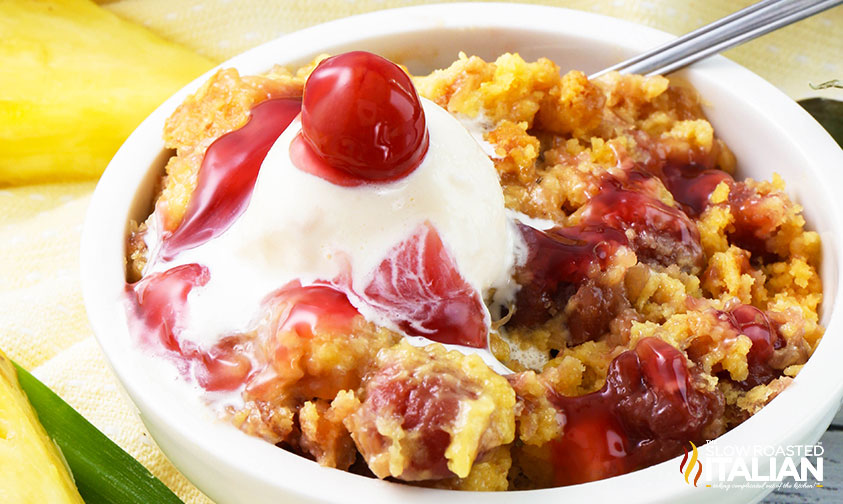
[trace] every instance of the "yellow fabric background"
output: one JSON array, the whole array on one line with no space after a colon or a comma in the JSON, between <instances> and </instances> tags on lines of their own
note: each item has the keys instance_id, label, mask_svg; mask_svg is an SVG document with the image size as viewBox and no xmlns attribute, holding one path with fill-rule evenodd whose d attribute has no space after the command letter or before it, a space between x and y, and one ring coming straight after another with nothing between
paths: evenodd
<instances>
[{"instance_id":1,"label":"yellow fabric background","mask_svg":"<svg viewBox=\"0 0 843 504\"><path fill-rule=\"evenodd\" d=\"M82 304L79 285L78 248L84 214L95 182L71 183L0 189L0 304L0 346L14 359L30 369L109 436L147 466L189 503L210 502L170 465L145 432L129 402L122 395L93 338ZM377 9L426 3L415 0L236 1L230 0L122 0L104 3L105 8L219 61L259 43L300 28L331 19ZM843 8L838 8L730 51L727 55L765 77L795 98L816 95L843 98L842 90L812 91L807 84L843 77ZM666 0L607 1L566 0L529 2L571 7L620 17L679 34L716 19L751 2L723 0L677 2Z\"/></svg>"},{"instance_id":2,"label":"yellow fabric background","mask_svg":"<svg viewBox=\"0 0 843 504\"><path fill-rule=\"evenodd\" d=\"M329 20L379 9L444 2L415 0L188 0L117 0L106 4L109 9L126 18L139 21L169 39L183 44L209 57L224 60L263 41L270 40L288 32ZM808 87L808 82L818 83L837 78L843 78L843 8L839 7L767 35L726 52L726 56L751 69L796 99L819 94ZM567 7L626 19L679 35L713 21L750 4L756 0L513 0L517 2ZM823 96L843 97L843 90L823 91Z\"/></svg>"}]
</instances>

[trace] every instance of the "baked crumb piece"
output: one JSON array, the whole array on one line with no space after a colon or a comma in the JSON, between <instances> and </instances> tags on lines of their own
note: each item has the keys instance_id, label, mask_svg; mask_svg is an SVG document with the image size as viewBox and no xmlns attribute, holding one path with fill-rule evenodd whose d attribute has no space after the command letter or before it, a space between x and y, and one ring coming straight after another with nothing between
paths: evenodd
<instances>
[{"instance_id":1,"label":"baked crumb piece","mask_svg":"<svg viewBox=\"0 0 843 504\"><path fill-rule=\"evenodd\" d=\"M311 454L320 465L347 470L356 459L357 451L349 433L342 422L359 408L360 404L352 391L340 391L331 402L320 399L305 402L299 411L299 423L301 431L300 447L306 453Z\"/></svg>"},{"instance_id":2,"label":"baked crumb piece","mask_svg":"<svg viewBox=\"0 0 843 504\"><path fill-rule=\"evenodd\" d=\"M263 439L274 444L290 441L290 437L294 432L295 425L294 420L295 410L284 403L284 399L280 398L273 402L263 402L249 401L239 408L228 408L227 412L232 423L246 433Z\"/></svg>"},{"instance_id":3,"label":"baked crumb piece","mask_svg":"<svg viewBox=\"0 0 843 504\"><path fill-rule=\"evenodd\" d=\"M363 389L361 407L344 421L370 469L379 477L391 476L407 481L448 478L455 475L460 478L468 477L475 459L487 451L513 441L515 427L514 422L515 394L504 378L490 370L477 355L464 355L456 351L447 351L439 344L418 348L403 341L377 355L377 369L367 376Z\"/></svg>"},{"instance_id":4,"label":"baked crumb piece","mask_svg":"<svg viewBox=\"0 0 843 504\"><path fill-rule=\"evenodd\" d=\"M428 484L423 483L424 486L443 489L473 491L504 491L509 489L508 473L512 465L512 459L509 445L494 448L481 455L474 463L467 477L463 478L451 478L433 481Z\"/></svg>"}]
</instances>

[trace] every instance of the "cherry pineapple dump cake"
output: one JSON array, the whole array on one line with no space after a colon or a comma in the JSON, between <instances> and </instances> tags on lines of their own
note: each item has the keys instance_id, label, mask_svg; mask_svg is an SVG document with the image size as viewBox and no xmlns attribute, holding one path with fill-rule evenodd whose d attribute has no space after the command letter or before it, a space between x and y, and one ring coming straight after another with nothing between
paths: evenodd
<instances>
[{"instance_id":1,"label":"cherry pineapple dump cake","mask_svg":"<svg viewBox=\"0 0 843 504\"><path fill-rule=\"evenodd\" d=\"M689 441L699 445L740 424L787 387L822 338L817 312L822 300L819 235L806 229L800 206L789 199L777 174L769 181L735 179L735 157L714 132L692 87L662 77L610 74L591 82L578 70L563 74L546 58L530 63L511 53L490 62L462 55L450 67L417 77L370 53L355 52L318 60L293 72L279 66L264 75L241 76L233 69L221 70L174 111L163 130L167 147L175 150L166 167L151 216L134 226L128 240L127 306L134 335L146 352L165 360L202 393L210 407L244 431L326 466L417 485L466 490L516 490L583 483L632 471L678 456ZM513 372L499 375L469 348L488 348Z\"/></svg>"}]
</instances>

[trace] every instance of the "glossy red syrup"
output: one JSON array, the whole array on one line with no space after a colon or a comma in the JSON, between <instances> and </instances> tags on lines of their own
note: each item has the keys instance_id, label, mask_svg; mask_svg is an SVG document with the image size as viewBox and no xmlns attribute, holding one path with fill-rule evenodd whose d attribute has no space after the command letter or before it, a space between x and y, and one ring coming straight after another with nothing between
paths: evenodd
<instances>
[{"instance_id":1,"label":"glossy red syrup","mask_svg":"<svg viewBox=\"0 0 843 504\"><path fill-rule=\"evenodd\" d=\"M516 296L516 308L511 323L518 325L533 325L542 322L548 318L548 308L556 304L556 296L572 294L566 287L578 285L586 279L590 268L594 265L605 268L615 251L620 247L629 244L626 235L621 231L602 225L591 225L554 228L542 231L518 222L518 229L528 249L527 261L517 273L517 281L522 286Z\"/></svg>"},{"instance_id":2,"label":"glossy red syrup","mask_svg":"<svg viewBox=\"0 0 843 504\"><path fill-rule=\"evenodd\" d=\"M487 330L484 306L478 294L459 273L454 260L445 247L437 231L429 223L425 223L408 238L395 247L377 268L371 281L364 291L364 298L372 306L383 313L409 335L426 337L437 342L483 348L487 343Z\"/></svg>"},{"instance_id":3,"label":"glossy red syrup","mask_svg":"<svg viewBox=\"0 0 843 504\"><path fill-rule=\"evenodd\" d=\"M294 142L292 159L296 166L340 185L351 185L353 179L363 182L384 182L398 179L411 173L422 161L428 149L429 139L423 108L414 86L408 75L397 65L379 56L363 51L354 51L327 58L316 67L306 82L302 110L302 133ZM313 157L319 157L332 171L308 161ZM343 172L347 177L338 176L337 172Z\"/></svg>"},{"instance_id":4,"label":"glossy red syrup","mask_svg":"<svg viewBox=\"0 0 843 504\"><path fill-rule=\"evenodd\" d=\"M150 275L127 287L131 299L130 321L146 345L164 352L175 359L181 374L193 377L200 386L209 391L234 390L246 384L267 363L258 361L257 342L245 337L233 336L225 337L207 351L188 341L182 341L179 336L189 314L188 295L194 287L203 287L211 277L206 267L196 264L188 264ZM332 287L321 285L302 287L297 281L275 292L268 301L273 308L286 310L278 319L277 331L296 331L300 336L311 337L317 329L328 329L349 332L352 319L359 315L345 295Z\"/></svg>"},{"instance_id":5,"label":"glossy red syrup","mask_svg":"<svg viewBox=\"0 0 843 504\"><path fill-rule=\"evenodd\" d=\"M262 163L273 144L301 110L301 100L284 98L267 100L258 104L251 110L248 122L243 126L218 138L206 151L198 176L196 191L192 195L183 220L178 228L170 235L164 236L161 253L164 260L170 260L183 250L193 248L223 233L247 207Z\"/></svg>"},{"instance_id":6,"label":"glossy red syrup","mask_svg":"<svg viewBox=\"0 0 843 504\"><path fill-rule=\"evenodd\" d=\"M709 197L714 190L722 181L730 184L735 181L728 173L717 169L709 169L694 163L683 164L669 163L662 167L659 176L667 188L686 213L693 217L698 217L709 204Z\"/></svg>"},{"instance_id":7,"label":"glossy red syrup","mask_svg":"<svg viewBox=\"0 0 843 504\"><path fill-rule=\"evenodd\" d=\"M165 272L152 274L129 286L129 290L133 293L138 315L147 329L141 333L142 341L148 344L160 344L165 350L178 351L180 347L176 334L181 328L181 321L187 318L187 296L195 286L204 286L211 279L206 267L196 264L188 264L173 268Z\"/></svg>"},{"instance_id":8,"label":"glossy red syrup","mask_svg":"<svg viewBox=\"0 0 843 504\"><path fill-rule=\"evenodd\" d=\"M272 332L277 333L295 331L300 337L312 337L319 330L347 333L351 331L353 319L360 314L350 302L346 294L329 285L316 285L302 286L299 281L294 281L272 294L266 302L276 310L283 310L282 314L277 320Z\"/></svg>"},{"instance_id":9,"label":"glossy red syrup","mask_svg":"<svg viewBox=\"0 0 843 504\"><path fill-rule=\"evenodd\" d=\"M661 263L666 255L662 249L666 243L674 244L679 249L689 249L693 255L701 256L702 249L699 243L699 234L694 224L682 210L667 205L642 191L625 187L620 181L609 177L602 185L600 192L587 203L582 214L582 221L593 224L601 224L617 230L634 229L636 237L633 245L640 259L649 259Z\"/></svg>"},{"instance_id":10,"label":"glossy red syrup","mask_svg":"<svg viewBox=\"0 0 843 504\"><path fill-rule=\"evenodd\" d=\"M581 224L577 226L540 231L519 223L519 229L528 249L528 259L515 274L521 288L516 299L516 309L511 322L517 325L535 325L543 322L562 309L580 284L587 279L593 264L605 269L612 254L621 246L631 246L641 262L653 262L665 265L676 264L691 270L701 267L704 259L696 225L682 210L666 205L653 196L652 175L634 170L623 180L608 176L601 186L601 190L584 207L581 214ZM627 230L633 231L631 242L627 235Z\"/></svg>"},{"instance_id":11,"label":"glossy red syrup","mask_svg":"<svg viewBox=\"0 0 843 504\"><path fill-rule=\"evenodd\" d=\"M656 338L645 338L632 350L622 353L610 365L605 385L600 391L577 397L568 397L552 393L550 399L565 419L563 435L551 443L552 457L557 486L577 484L622 474L663 461L682 453L682 446L691 441L700 444L706 440L703 431L722 409L722 402L716 397L695 388L684 355L668 343Z\"/></svg>"},{"instance_id":12,"label":"glossy red syrup","mask_svg":"<svg viewBox=\"0 0 843 504\"><path fill-rule=\"evenodd\" d=\"M776 233L781 222L781 214L779 208L785 206L784 201L773 201L782 197L775 193L764 195L759 194L756 189L743 182L738 182L733 184L730 190L728 201L734 221L731 227L733 229L728 236L731 243L751 252L753 258L760 258L768 263L780 260L776 254L769 251L767 247L767 240Z\"/></svg>"},{"instance_id":13,"label":"glossy red syrup","mask_svg":"<svg viewBox=\"0 0 843 504\"><path fill-rule=\"evenodd\" d=\"M742 388L747 390L761 384L766 384L781 375L781 371L773 368L769 363L775 351L785 346L784 338L780 335L766 313L750 305L740 305L728 312L720 311L717 316L727 321L742 334L746 335L752 342L747 358L749 374L746 380L736 383Z\"/></svg>"},{"instance_id":14,"label":"glossy red syrup","mask_svg":"<svg viewBox=\"0 0 843 504\"><path fill-rule=\"evenodd\" d=\"M145 344L179 357L179 370L185 374L192 373L200 386L208 390L232 390L243 384L252 369L250 359L243 354L238 340L230 338L224 339L207 351L200 350L194 343L181 341L178 336L189 314L188 295L193 288L205 285L210 277L206 267L196 264L187 264L159 273L151 274L127 288L133 305L130 311L132 324L141 326L137 332Z\"/></svg>"},{"instance_id":15,"label":"glossy red syrup","mask_svg":"<svg viewBox=\"0 0 843 504\"><path fill-rule=\"evenodd\" d=\"M724 171L707 167L714 164L711 160L702 159L698 161L679 162L658 160L648 164L636 164L627 174L631 180L646 176L653 176L660 179L673 196L679 208L688 216L699 217L710 204L709 198L716 187L723 181L729 185L728 203L734 220L730 228L728 237L731 243L751 252L753 258L759 258L768 263L781 260L776 254L768 250L767 241L777 230L781 217L777 210L769 210L770 199L781 197L776 194L760 195L756 189L744 182L736 182L733 177ZM773 207L784 206L783 201L772 205Z\"/></svg>"},{"instance_id":16,"label":"glossy red syrup","mask_svg":"<svg viewBox=\"0 0 843 504\"><path fill-rule=\"evenodd\" d=\"M731 185L734 181L732 177L724 171L716 169L717 155L715 151L691 150L681 154L664 150L664 146L642 131L630 132L635 137L637 145L650 153L648 162L630 162L628 165L630 176L636 172L645 173L659 178L682 210L691 217L698 217L710 203L709 197L719 183L724 181Z\"/></svg>"}]
</instances>

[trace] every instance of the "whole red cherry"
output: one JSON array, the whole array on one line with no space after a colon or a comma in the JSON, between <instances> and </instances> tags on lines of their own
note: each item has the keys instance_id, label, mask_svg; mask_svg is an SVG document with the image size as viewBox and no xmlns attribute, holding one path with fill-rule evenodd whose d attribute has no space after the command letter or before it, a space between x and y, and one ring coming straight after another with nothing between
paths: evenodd
<instances>
[{"instance_id":1,"label":"whole red cherry","mask_svg":"<svg viewBox=\"0 0 843 504\"><path fill-rule=\"evenodd\" d=\"M323 161L332 167L368 181L389 181L405 176L419 165L427 152L429 141L424 113L416 90L408 75L397 65L377 55L362 51L354 51L327 58L316 67L306 82L301 115L303 139Z\"/></svg>"}]
</instances>

